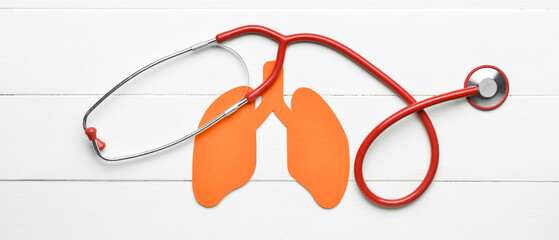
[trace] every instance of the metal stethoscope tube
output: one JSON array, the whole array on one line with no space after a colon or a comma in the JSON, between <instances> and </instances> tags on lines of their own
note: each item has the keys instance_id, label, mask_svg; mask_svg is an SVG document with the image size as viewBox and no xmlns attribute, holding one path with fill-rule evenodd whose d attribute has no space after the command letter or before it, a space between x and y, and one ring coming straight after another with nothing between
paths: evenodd
<instances>
[{"instance_id":1,"label":"metal stethoscope tube","mask_svg":"<svg viewBox=\"0 0 559 240\"><path fill-rule=\"evenodd\" d=\"M91 112L97 108L104 100L129 81L143 72L153 67L166 61L187 53L203 49L207 47L214 46L219 47L228 51L234 55L240 62L242 64L244 73L246 77L246 85L249 86L249 74L246 64L240 55L232 49L224 45L216 44L216 39L212 39L194 45L190 47L159 59L138 70L126 78L101 97L86 113L83 118L82 124L86 134L91 142L95 153L102 159L106 161L121 161L136 158L157 152L166 149L191 138L201 133L219 121L235 112L239 108L246 104L248 101L243 95L240 100L222 113L202 126L182 137L169 143L143 152L117 157L107 157L102 152L105 146L104 142L97 138L97 129L93 127L87 127L87 120Z\"/></svg>"}]
</instances>

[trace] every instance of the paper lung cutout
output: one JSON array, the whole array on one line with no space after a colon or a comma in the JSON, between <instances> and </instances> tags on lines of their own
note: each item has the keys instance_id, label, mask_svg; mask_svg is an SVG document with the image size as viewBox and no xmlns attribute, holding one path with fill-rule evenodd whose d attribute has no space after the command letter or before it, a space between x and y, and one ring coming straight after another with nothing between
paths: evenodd
<instances>
[{"instance_id":1,"label":"paper lung cutout","mask_svg":"<svg viewBox=\"0 0 559 240\"><path fill-rule=\"evenodd\" d=\"M324 208L333 208L341 201L346 188L349 175L349 145L344 130L332 110L322 98L312 90L307 88L300 88L295 91L291 103L292 109L288 108L283 99L283 70L275 83L263 94L261 103L256 109L254 103L250 103L240 109L232 115L196 137L194 146L193 167L193 189L196 200L203 206L212 207L216 205L230 192L248 182L253 175L256 165L256 130L273 111L278 118L287 128L287 162L290 175L309 191L317 203ZM239 100L246 87L237 87L220 96L208 109L200 122L200 126L204 124ZM264 77L269 76L274 66L274 61L264 64Z\"/></svg>"}]
</instances>

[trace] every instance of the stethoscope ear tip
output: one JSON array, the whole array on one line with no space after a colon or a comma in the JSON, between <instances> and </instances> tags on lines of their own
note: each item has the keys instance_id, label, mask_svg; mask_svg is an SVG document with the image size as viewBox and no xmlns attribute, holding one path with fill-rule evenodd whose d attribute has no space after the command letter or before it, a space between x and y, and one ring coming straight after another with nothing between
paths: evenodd
<instances>
[{"instance_id":1,"label":"stethoscope ear tip","mask_svg":"<svg viewBox=\"0 0 559 240\"><path fill-rule=\"evenodd\" d=\"M508 95L510 87L506 76L503 71L496 67L491 65L482 65L472 70L468 75L464 84L464 87L470 87L474 86L478 87L479 94L469 97L468 100L473 106L481 110L491 110L495 109L504 103Z\"/></svg>"}]
</instances>

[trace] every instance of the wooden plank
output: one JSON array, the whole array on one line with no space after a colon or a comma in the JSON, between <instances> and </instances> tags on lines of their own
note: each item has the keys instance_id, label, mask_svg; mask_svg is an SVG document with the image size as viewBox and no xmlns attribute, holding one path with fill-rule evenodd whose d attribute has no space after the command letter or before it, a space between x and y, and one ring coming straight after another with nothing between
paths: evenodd
<instances>
[{"instance_id":1,"label":"wooden plank","mask_svg":"<svg viewBox=\"0 0 559 240\"><path fill-rule=\"evenodd\" d=\"M247 239L271 238L276 239L338 239L350 237L354 239L481 239L555 239L559 232L558 183L434 183L422 198L407 207L393 210L376 207L363 198L355 184L351 183L340 205L330 210L321 209L299 184L291 182L252 182L230 194L216 208L205 208L195 203L190 182L0 182L0 216L0 238L13 240L24 239ZM401 187L411 183L374 183L377 191L392 195L398 194Z\"/></svg>"},{"instance_id":2,"label":"wooden plank","mask_svg":"<svg viewBox=\"0 0 559 240\"><path fill-rule=\"evenodd\" d=\"M163 153L128 163L118 164L106 164L95 155L81 127L81 117L98 96L0 96L0 108L4 112L0 122L2 161L0 161L0 179L124 179L191 180L191 169L193 141L189 141ZM437 130L441 152L441 158L436 180L469 181L559 181L559 162L555 160L559 153L554 136L559 135L559 129L555 126L559 119L559 109L551 107L559 104L559 97L533 97L511 96L503 106L494 111L480 111L475 109L464 100L460 100L435 107L428 110ZM108 143L106 153L110 155L130 153L163 144L180 137L197 125L205 109L216 96L116 96L91 115L90 125L98 128L100 138ZM429 146L424 129L415 117L410 117L398 123L380 136L367 155L365 166L365 178L372 180L421 180L428 166ZM344 128L349 140L351 165L362 139L381 121L405 105L395 96L325 96ZM272 115L258 131L258 164L253 180L290 180L286 160L286 130L279 120ZM286 97L286 103L290 103L290 97Z\"/></svg>"},{"instance_id":3,"label":"wooden plank","mask_svg":"<svg viewBox=\"0 0 559 240\"><path fill-rule=\"evenodd\" d=\"M101 0L94 1L88 0L84 1L58 0L48 2L33 0L20 1L14 0L2 0L0 3L0 8L68 8L72 9L81 8L100 8L104 9L117 8L129 8L133 9L156 8L164 9L169 8L198 9L557 9L559 6L556 1L548 0L535 0L531 1L525 0L472 0L468 1L464 0L455 0L451 1L437 0L420 0L416 1L408 0L376 0L370 1L350 0L342 2L331 0L322 0L298 1L294 0L276 1L259 1L243 0L234 2L223 0L213 0L205 1L201 0L185 1L170 0L148 1L143 1L121 0L117 1Z\"/></svg>"},{"instance_id":4,"label":"wooden plank","mask_svg":"<svg viewBox=\"0 0 559 240\"><path fill-rule=\"evenodd\" d=\"M302 32L315 32L331 37L353 48L390 75L413 94L433 95L460 87L470 70L481 64L493 64L503 69L510 79L512 95L558 95L559 83L556 68L559 63L559 32L556 27L559 22L559 11L399 11L377 10L350 11L338 10L311 11L265 10L234 10L228 11L204 10L0 10L0 30L4 37L0 38L0 80L0 94L102 94L128 75L153 60L214 36L218 33L247 24L263 24L286 34ZM337 95L392 95L391 91L354 64L340 55L323 47L310 44L296 44L288 51L285 65L286 93L302 86L310 87L322 94ZM239 68L231 57L226 57L216 50L183 58L149 73L123 89L122 94L218 94L242 82ZM237 50L247 61L252 78L251 87L261 82L263 63L276 57L276 43L258 36L251 36L233 40L227 44Z\"/></svg>"}]
</instances>

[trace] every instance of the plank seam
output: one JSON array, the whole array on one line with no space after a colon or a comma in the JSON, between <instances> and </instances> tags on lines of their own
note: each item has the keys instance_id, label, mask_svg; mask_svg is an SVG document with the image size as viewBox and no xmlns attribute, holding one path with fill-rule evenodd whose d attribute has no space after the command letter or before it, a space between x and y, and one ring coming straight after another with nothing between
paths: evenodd
<instances>
[{"instance_id":1,"label":"plank seam","mask_svg":"<svg viewBox=\"0 0 559 240\"><path fill-rule=\"evenodd\" d=\"M318 9L296 8L235 8L231 9L225 8L44 8L22 7L8 8L10 7L0 7L0 10L54 10L93 10L97 11L110 10L121 10L144 11L316 11L314 12L323 11L345 11L349 12L368 11L557 11L559 8L332 8Z\"/></svg>"},{"instance_id":2,"label":"plank seam","mask_svg":"<svg viewBox=\"0 0 559 240\"><path fill-rule=\"evenodd\" d=\"M153 180L131 179L0 179L0 182L192 182L192 180L172 179L157 179ZM433 180L433 182L446 183L559 183L559 180ZM420 182L423 180L364 180L367 182L404 182L402 183L411 182ZM248 182L291 182L296 183L296 180L251 180ZM348 180L349 184L355 182L355 180Z\"/></svg>"},{"instance_id":3,"label":"plank seam","mask_svg":"<svg viewBox=\"0 0 559 240\"><path fill-rule=\"evenodd\" d=\"M0 94L0 97L100 97L105 94ZM188 97L212 97L221 96L221 94L111 94L111 96L129 97L145 97L155 96L162 97L175 97L179 96ZM387 97L398 96L393 94L320 94L321 96L336 97ZM526 94L509 94L508 97L555 97L559 96L559 95L548 95ZM412 96L417 97L429 97L436 96L436 94L412 94ZM292 97L294 94L284 94L283 97Z\"/></svg>"}]
</instances>

